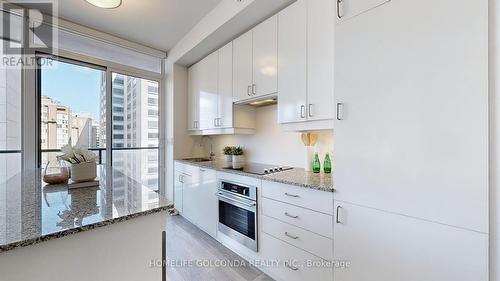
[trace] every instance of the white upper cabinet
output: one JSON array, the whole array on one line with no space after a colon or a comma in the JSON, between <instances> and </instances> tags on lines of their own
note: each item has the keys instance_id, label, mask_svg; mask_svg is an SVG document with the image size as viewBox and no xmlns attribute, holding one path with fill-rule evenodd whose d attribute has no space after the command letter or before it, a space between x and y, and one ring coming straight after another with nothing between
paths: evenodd
<instances>
[{"instance_id":1,"label":"white upper cabinet","mask_svg":"<svg viewBox=\"0 0 500 281\"><path fill-rule=\"evenodd\" d=\"M255 130L255 113L253 107L242 105L237 106L233 104L233 43L232 41L189 68L188 73L188 118L190 134L197 135L236 134L253 134ZM252 76L251 71L249 67L249 75Z\"/></svg>"},{"instance_id":2,"label":"white upper cabinet","mask_svg":"<svg viewBox=\"0 0 500 281\"><path fill-rule=\"evenodd\" d=\"M257 26L253 30L253 78L252 93L253 97L257 97L277 93L277 23L277 16L275 15Z\"/></svg>"},{"instance_id":3,"label":"white upper cabinet","mask_svg":"<svg viewBox=\"0 0 500 281\"><path fill-rule=\"evenodd\" d=\"M482 232L488 233L488 4L488 0L460 1L437 0L431 1L409 0L395 1L336 26L335 68L335 98L339 109L335 129L335 199Z\"/></svg>"},{"instance_id":4,"label":"white upper cabinet","mask_svg":"<svg viewBox=\"0 0 500 281\"><path fill-rule=\"evenodd\" d=\"M234 101L239 101L277 93L277 16L275 15L233 41L233 95Z\"/></svg>"},{"instance_id":5,"label":"white upper cabinet","mask_svg":"<svg viewBox=\"0 0 500 281\"><path fill-rule=\"evenodd\" d=\"M247 99L251 97L251 90L253 82L252 73L253 56L252 51L252 44L253 40L252 31L247 32L233 41L233 95L234 101L237 101Z\"/></svg>"},{"instance_id":6,"label":"white upper cabinet","mask_svg":"<svg viewBox=\"0 0 500 281\"><path fill-rule=\"evenodd\" d=\"M218 116L218 70L219 57L218 50L208 56L198 63L199 65L199 111L200 129L210 129L216 127L216 124Z\"/></svg>"},{"instance_id":7,"label":"white upper cabinet","mask_svg":"<svg viewBox=\"0 0 500 281\"><path fill-rule=\"evenodd\" d=\"M332 3L336 1L337 9L337 17L339 21L343 21L358 15L364 12L377 7L392 0L334 0Z\"/></svg>"},{"instance_id":8,"label":"white upper cabinet","mask_svg":"<svg viewBox=\"0 0 500 281\"><path fill-rule=\"evenodd\" d=\"M199 64L195 64L188 69L188 109L187 107L188 115L188 130L198 130L199 128L199 78Z\"/></svg>"},{"instance_id":9,"label":"white upper cabinet","mask_svg":"<svg viewBox=\"0 0 500 281\"><path fill-rule=\"evenodd\" d=\"M334 18L335 10L335 5L334 1L328 0L309 0L307 3L307 102L307 120L318 120L333 119L334 115L332 108L334 104L334 38L335 22Z\"/></svg>"},{"instance_id":10,"label":"white upper cabinet","mask_svg":"<svg viewBox=\"0 0 500 281\"><path fill-rule=\"evenodd\" d=\"M451 280L456 281L488 281L488 235L445 225L381 211L336 201L335 207L338 211L337 222L334 227L334 261L350 261L350 267L334 267L334 280L345 281L376 280L393 281Z\"/></svg>"},{"instance_id":11,"label":"white upper cabinet","mask_svg":"<svg viewBox=\"0 0 500 281\"><path fill-rule=\"evenodd\" d=\"M307 129L315 121L323 122L313 129L333 129L334 83L334 42L335 20L335 2L328 0L299 0L279 13L278 36L278 115L280 123L293 123L306 124L302 129ZM295 129L300 128L293 125Z\"/></svg>"},{"instance_id":12,"label":"white upper cabinet","mask_svg":"<svg viewBox=\"0 0 500 281\"><path fill-rule=\"evenodd\" d=\"M285 9L281 11L278 15L279 24L278 29L278 96L278 118L280 123L297 122L306 121L307 87L307 29L306 31L307 21L306 14L307 0L299 0Z\"/></svg>"},{"instance_id":13,"label":"white upper cabinet","mask_svg":"<svg viewBox=\"0 0 500 281\"><path fill-rule=\"evenodd\" d=\"M233 44L232 42L222 47L219 51L219 63L218 86L218 120L216 120L217 127L224 128L229 128L233 126Z\"/></svg>"}]
</instances>

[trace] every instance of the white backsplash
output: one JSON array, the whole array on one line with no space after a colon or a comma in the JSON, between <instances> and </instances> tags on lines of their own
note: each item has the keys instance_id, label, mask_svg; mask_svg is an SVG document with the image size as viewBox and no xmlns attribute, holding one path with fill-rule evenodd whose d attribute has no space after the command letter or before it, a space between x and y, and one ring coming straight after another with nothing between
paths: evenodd
<instances>
[{"instance_id":1,"label":"white backsplash","mask_svg":"<svg viewBox=\"0 0 500 281\"><path fill-rule=\"evenodd\" d=\"M210 137L213 145L213 150L217 157L222 157L222 148L228 145L243 146L247 161L262 163L300 167L304 167L305 147L301 140L301 133L295 132L286 132L282 130L277 122L277 105L264 106L257 109L256 132L254 135L238 135L216 136ZM324 131L317 131L318 137L318 141L315 148L318 152L322 162L325 154L333 150L333 130L328 130ZM198 147L196 155L204 154L208 156L210 139L207 137L197 139ZM203 152L198 149L203 149Z\"/></svg>"}]
</instances>

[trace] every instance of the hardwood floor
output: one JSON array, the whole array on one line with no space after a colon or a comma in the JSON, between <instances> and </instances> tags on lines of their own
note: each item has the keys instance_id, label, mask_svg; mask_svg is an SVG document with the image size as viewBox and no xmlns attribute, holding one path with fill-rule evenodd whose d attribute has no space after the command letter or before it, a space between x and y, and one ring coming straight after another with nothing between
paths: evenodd
<instances>
[{"instance_id":1,"label":"hardwood floor","mask_svg":"<svg viewBox=\"0 0 500 281\"><path fill-rule=\"evenodd\" d=\"M243 266L229 266L225 267L213 266L200 266L196 263L201 263L227 261L237 261L243 263L243 259L211 237L180 216L168 216L167 223L167 259L170 264L167 263L167 280L172 281L272 281L273 279L247 263Z\"/></svg>"}]
</instances>

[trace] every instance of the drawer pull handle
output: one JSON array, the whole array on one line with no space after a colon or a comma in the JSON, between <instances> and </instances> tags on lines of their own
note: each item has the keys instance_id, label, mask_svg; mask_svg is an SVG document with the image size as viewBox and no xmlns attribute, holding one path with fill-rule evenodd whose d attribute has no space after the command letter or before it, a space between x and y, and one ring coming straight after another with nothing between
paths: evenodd
<instances>
[{"instance_id":1,"label":"drawer pull handle","mask_svg":"<svg viewBox=\"0 0 500 281\"><path fill-rule=\"evenodd\" d=\"M290 214L287 212L284 213L284 214L289 217L291 218L295 218L295 219L299 217L300 216L296 215L295 216Z\"/></svg>"},{"instance_id":2,"label":"drawer pull handle","mask_svg":"<svg viewBox=\"0 0 500 281\"><path fill-rule=\"evenodd\" d=\"M299 195L291 194L290 194L286 192L285 191L285 195L291 197L295 197L293 198L301 197Z\"/></svg>"},{"instance_id":3,"label":"drawer pull handle","mask_svg":"<svg viewBox=\"0 0 500 281\"><path fill-rule=\"evenodd\" d=\"M285 262L285 266L290 269L294 271L296 271L300 268L290 265L290 264L289 262Z\"/></svg>"},{"instance_id":4,"label":"drawer pull handle","mask_svg":"<svg viewBox=\"0 0 500 281\"><path fill-rule=\"evenodd\" d=\"M287 232L283 233L290 238L294 239L298 239L299 237L298 236L294 236L290 234Z\"/></svg>"},{"instance_id":5,"label":"drawer pull handle","mask_svg":"<svg viewBox=\"0 0 500 281\"><path fill-rule=\"evenodd\" d=\"M339 205L338 207L337 205L336 212L336 224L342 224L342 223L339 218L339 210L343 208Z\"/></svg>"}]
</instances>

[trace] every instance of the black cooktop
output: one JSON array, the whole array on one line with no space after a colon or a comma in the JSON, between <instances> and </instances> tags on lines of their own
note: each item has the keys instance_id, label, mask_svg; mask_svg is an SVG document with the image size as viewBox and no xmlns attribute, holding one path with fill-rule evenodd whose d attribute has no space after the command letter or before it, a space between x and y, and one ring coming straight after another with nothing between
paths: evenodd
<instances>
[{"instance_id":1,"label":"black cooktop","mask_svg":"<svg viewBox=\"0 0 500 281\"><path fill-rule=\"evenodd\" d=\"M289 170L294 168L292 167L283 166L277 165L272 165L256 163L244 163L241 168L227 167L224 169L238 170L244 172L258 175L262 175L271 174L279 172Z\"/></svg>"}]
</instances>

